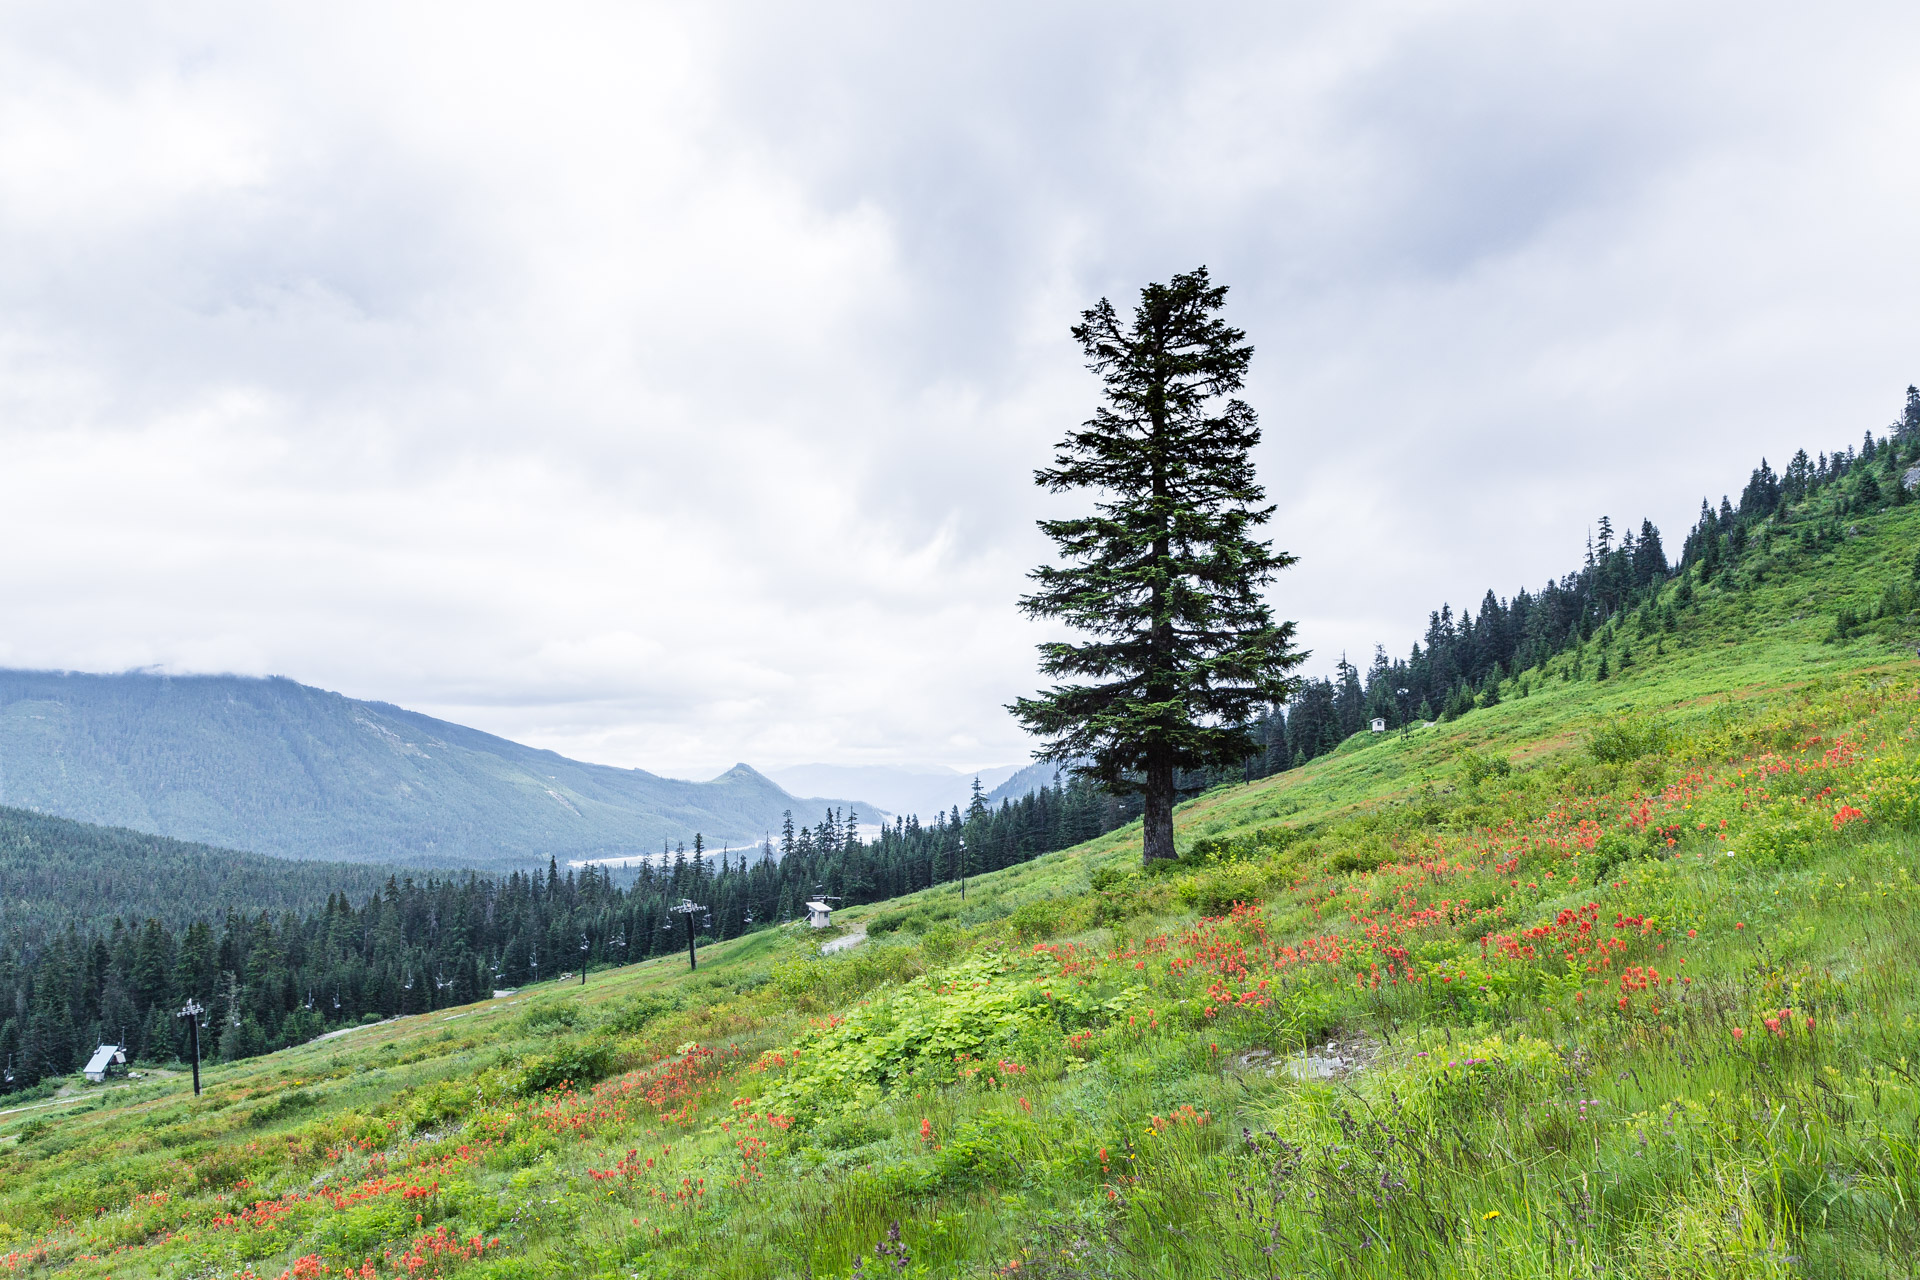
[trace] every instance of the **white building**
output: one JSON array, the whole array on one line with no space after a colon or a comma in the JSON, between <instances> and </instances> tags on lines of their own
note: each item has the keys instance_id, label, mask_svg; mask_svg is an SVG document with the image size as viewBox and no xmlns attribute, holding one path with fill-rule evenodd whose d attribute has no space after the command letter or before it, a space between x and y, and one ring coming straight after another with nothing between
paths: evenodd
<instances>
[{"instance_id":1,"label":"white building","mask_svg":"<svg viewBox=\"0 0 1920 1280\"><path fill-rule=\"evenodd\" d=\"M125 1047L117 1045L103 1044L98 1047L84 1068L84 1074L87 1080L94 1083L103 1083L116 1067L123 1067L128 1063Z\"/></svg>"},{"instance_id":2,"label":"white building","mask_svg":"<svg viewBox=\"0 0 1920 1280\"><path fill-rule=\"evenodd\" d=\"M1387 727L1387 721L1382 717L1375 717L1370 722L1370 731L1376 733L1381 733L1386 731Z\"/></svg>"},{"instance_id":3,"label":"white building","mask_svg":"<svg viewBox=\"0 0 1920 1280\"><path fill-rule=\"evenodd\" d=\"M830 906L824 901L814 900L806 902L807 921L810 926L815 929L830 927Z\"/></svg>"}]
</instances>

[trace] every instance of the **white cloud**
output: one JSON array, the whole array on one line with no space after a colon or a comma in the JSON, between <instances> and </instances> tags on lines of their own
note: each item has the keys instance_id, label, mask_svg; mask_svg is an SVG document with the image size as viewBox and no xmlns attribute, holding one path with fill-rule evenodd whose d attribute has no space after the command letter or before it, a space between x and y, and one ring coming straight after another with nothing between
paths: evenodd
<instances>
[{"instance_id":1,"label":"white cloud","mask_svg":"<svg viewBox=\"0 0 1920 1280\"><path fill-rule=\"evenodd\" d=\"M0 562L0 661L18 665L263 670L416 707L585 757L692 775L748 761L1015 760L1025 748L1001 704L1033 686L1032 627L1011 608L1043 546L1029 473L1093 399L1065 330L1082 306L1203 261L1233 287L1233 317L1252 333L1278 542L1303 557L1275 593L1323 665L1381 640L1402 651L1433 608L1570 567L1592 516L1655 517L1675 542L1701 495L1736 488L1756 456L1847 442L1888 418L1914 367L1920 250L1911 237L1920 97L1903 59L1920 19L1891 3L1812 25L1804 8L1482 4L1211 8L559 7L11 6L0 24L0 534L15 552Z\"/></svg>"}]
</instances>

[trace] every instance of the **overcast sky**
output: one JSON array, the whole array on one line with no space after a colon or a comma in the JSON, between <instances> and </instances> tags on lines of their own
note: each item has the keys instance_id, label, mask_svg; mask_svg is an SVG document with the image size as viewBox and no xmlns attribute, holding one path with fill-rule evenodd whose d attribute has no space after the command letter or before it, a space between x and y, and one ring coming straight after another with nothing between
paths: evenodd
<instances>
[{"instance_id":1,"label":"overcast sky","mask_svg":"<svg viewBox=\"0 0 1920 1280\"><path fill-rule=\"evenodd\" d=\"M704 777L736 761L993 764L1028 751L1002 704L1034 688L1034 629L1012 607L1046 548L1030 473L1096 400L1067 330L1086 305L1206 263L1257 349L1251 385L1278 545L1302 557L1272 592L1322 670L1381 641L1402 654L1434 606L1537 583L1576 564L1593 518L1656 519L1674 548L1703 496L1737 489L1759 456L1844 445L1889 422L1920 369L1920 7L1909 4L737 5L8 4L0 9L0 664L270 673L434 713L586 759Z\"/></svg>"}]
</instances>

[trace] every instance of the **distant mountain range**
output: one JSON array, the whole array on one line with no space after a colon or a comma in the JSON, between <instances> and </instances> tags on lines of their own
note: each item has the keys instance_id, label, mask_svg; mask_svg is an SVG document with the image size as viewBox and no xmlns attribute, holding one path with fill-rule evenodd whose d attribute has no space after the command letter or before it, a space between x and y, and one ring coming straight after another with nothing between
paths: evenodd
<instances>
[{"instance_id":1,"label":"distant mountain range","mask_svg":"<svg viewBox=\"0 0 1920 1280\"><path fill-rule=\"evenodd\" d=\"M1065 780L1060 766L1050 763L1035 762L1022 767L990 790L986 798L991 802L997 804L1004 800L1018 800L1036 791L1053 786L1056 782Z\"/></svg>"},{"instance_id":2,"label":"distant mountain range","mask_svg":"<svg viewBox=\"0 0 1920 1280\"><path fill-rule=\"evenodd\" d=\"M707 782L676 781L639 770L588 764L384 703L361 701L280 678L0 671L0 803L87 822L286 857L501 869L537 861L642 856L701 832L711 845L757 843L792 809L798 821L812 821L829 805L876 817L884 806L859 801L795 796L743 763Z\"/></svg>"},{"instance_id":3,"label":"distant mountain range","mask_svg":"<svg viewBox=\"0 0 1920 1280\"><path fill-rule=\"evenodd\" d=\"M893 814L915 814L926 820L957 807L964 811L971 800L973 780L977 775L991 802L1018 798L1053 783L1057 767L1048 764L1004 765L970 772L934 765L878 766L846 766L823 764L804 764L767 770L765 775L789 790L865 795Z\"/></svg>"}]
</instances>

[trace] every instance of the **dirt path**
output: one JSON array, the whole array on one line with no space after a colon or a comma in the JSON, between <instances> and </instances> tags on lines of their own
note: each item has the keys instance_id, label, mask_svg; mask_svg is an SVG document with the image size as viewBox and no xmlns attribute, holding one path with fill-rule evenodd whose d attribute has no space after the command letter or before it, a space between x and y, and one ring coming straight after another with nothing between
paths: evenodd
<instances>
[{"instance_id":1,"label":"dirt path","mask_svg":"<svg viewBox=\"0 0 1920 1280\"><path fill-rule=\"evenodd\" d=\"M822 955L831 954L850 949L863 943L867 940L867 934L864 926L859 926L858 931L829 941L823 944L821 948Z\"/></svg>"}]
</instances>

